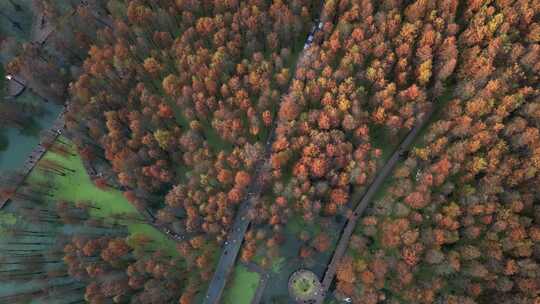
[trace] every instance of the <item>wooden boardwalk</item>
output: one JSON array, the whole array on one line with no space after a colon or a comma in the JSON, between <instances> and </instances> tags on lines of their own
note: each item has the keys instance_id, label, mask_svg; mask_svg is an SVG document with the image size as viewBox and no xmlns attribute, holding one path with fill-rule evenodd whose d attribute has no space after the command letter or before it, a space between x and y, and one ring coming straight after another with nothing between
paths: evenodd
<instances>
[{"instance_id":1,"label":"wooden boardwalk","mask_svg":"<svg viewBox=\"0 0 540 304\"><path fill-rule=\"evenodd\" d=\"M26 88L26 84L24 80L20 79L16 76L12 76L12 79L8 79L7 84L7 95L4 97L7 99L13 99L19 96L23 93Z\"/></svg>"},{"instance_id":2,"label":"wooden boardwalk","mask_svg":"<svg viewBox=\"0 0 540 304\"><path fill-rule=\"evenodd\" d=\"M14 185L15 189L11 189L16 191L25 180L43 156L48 150L44 146L49 146L63 133L65 129L64 118L65 108L59 115L51 127L44 132L50 132L52 135L41 141L33 150L30 154L25 161L19 174L14 178L18 179L14 181ZM11 197L7 195L0 197L0 210L10 201Z\"/></svg>"}]
</instances>

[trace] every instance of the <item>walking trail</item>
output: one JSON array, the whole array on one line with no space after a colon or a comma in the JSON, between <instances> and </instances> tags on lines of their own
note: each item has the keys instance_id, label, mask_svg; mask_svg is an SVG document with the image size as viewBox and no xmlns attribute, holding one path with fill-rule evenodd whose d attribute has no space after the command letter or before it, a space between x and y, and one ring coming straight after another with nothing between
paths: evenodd
<instances>
[{"instance_id":1,"label":"walking trail","mask_svg":"<svg viewBox=\"0 0 540 304\"><path fill-rule=\"evenodd\" d=\"M356 207L354 213L348 220L344 228L331 260L324 275L322 282L322 286L323 292L316 301L316 304L323 303L331 284L335 276L338 265L345 253L348 246L349 242L358 220L371 202L374 196L400 160L403 154L407 152L420 132L428 122L434 111L434 105L428 112L423 114L419 119L419 123L412 129L398 147L384 166L379 172L374 181L372 182Z\"/></svg>"},{"instance_id":2,"label":"walking trail","mask_svg":"<svg viewBox=\"0 0 540 304\"><path fill-rule=\"evenodd\" d=\"M251 184L248 189L248 193L241 203L234 222L232 230L224 244L220 258L204 299L204 304L215 304L219 303L225 287L228 278L232 272L246 232L249 226L251 221L247 215L248 212L252 206L258 199L261 193L263 186L262 176L269 171L271 167L270 163L271 147L274 140L276 126L279 120L275 118L270 134L266 143L264 152L258 161L255 167L255 175ZM297 62L296 69L305 66L308 61L311 57L312 49L310 46L313 40L313 35L321 28L322 22L314 25L313 29L309 35L303 49L300 54Z\"/></svg>"},{"instance_id":3,"label":"walking trail","mask_svg":"<svg viewBox=\"0 0 540 304\"><path fill-rule=\"evenodd\" d=\"M51 127L45 131L53 134L45 139L48 142L41 141L33 150L25 161L22 168L19 172L14 178L14 189L10 189L10 194L15 193L18 188L24 181L30 173L47 151L46 146L52 146L49 144L53 143L64 130L64 117L65 109L59 115ZM0 210L8 203L12 196L8 194L4 194L0 199Z\"/></svg>"}]
</instances>

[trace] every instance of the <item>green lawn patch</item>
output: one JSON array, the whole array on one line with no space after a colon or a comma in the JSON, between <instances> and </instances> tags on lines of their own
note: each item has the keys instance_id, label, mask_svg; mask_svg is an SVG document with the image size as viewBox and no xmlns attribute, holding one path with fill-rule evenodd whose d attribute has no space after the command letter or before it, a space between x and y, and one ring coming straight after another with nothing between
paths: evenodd
<instances>
[{"instance_id":1,"label":"green lawn patch","mask_svg":"<svg viewBox=\"0 0 540 304\"><path fill-rule=\"evenodd\" d=\"M10 213L4 211L0 211L0 238L4 235L5 235L9 228L9 227L14 226L17 222L18 218L14 215Z\"/></svg>"},{"instance_id":2,"label":"green lawn patch","mask_svg":"<svg viewBox=\"0 0 540 304\"><path fill-rule=\"evenodd\" d=\"M7 213L3 211L0 211L0 223L3 224L10 225L14 225L17 221L17 217L14 215L10 213Z\"/></svg>"},{"instance_id":3,"label":"green lawn patch","mask_svg":"<svg viewBox=\"0 0 540 304\"><path fill-rule=\"evenodd\" d=\"M91 215L95 217L110 219L126 216L136 219L134 220L120 220L121 223L126 225L131 234L141 234L146 236L153 240L153 245L157 249L165 249L173 255L177 255L175 248L175 243L153 227L141 221L143 219L138 213L136 209L125 199L120 191L114 189L102 190L97 188L86 173L82 161L78 155L74 156L65 156L49 151L41 159L54 161L65 167L75 171L74 173L69 173L65 176L44 173L36 167L31 173L29 177L30 180L48 180L53 182L57 190L53 190L51 200L54 201L64 200L71 202L85 201L94 203L93 204L100 209L91 209ZM71 144L66 138L61 138L61 141ZM72 145L72 151L75 151Z\"/></svg>"},{"instance_id":4,"label":"green lawn patch","mask_svg":"<svg viewBox=\"0 0 540 304\"><path fill-rule=\"evenodd\" d=\"M285 257L280 257L272 261L271 268L272 272L277 273L279 273L283 268L285 261Z\"/></svg>"},{"instance_id":5,"label":"green lawn patch","mask_svg":"<svg viewBox=\"0 0 540 304\"><path fill-rule=\"evenodd\" d=\"M230 287L226 289L223 299L225 304L250 304L252 300L255 295L258 285L259 285L260 275L259 273L250 271L243 265L237 264L234 271Z\"/></svg>"}]
</instances>

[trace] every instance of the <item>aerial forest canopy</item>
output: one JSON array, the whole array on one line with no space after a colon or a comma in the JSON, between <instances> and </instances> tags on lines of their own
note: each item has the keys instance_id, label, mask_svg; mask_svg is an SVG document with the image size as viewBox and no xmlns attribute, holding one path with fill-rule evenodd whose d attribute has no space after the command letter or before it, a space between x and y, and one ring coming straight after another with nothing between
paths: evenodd
<instances>
[{"instance_id":1,"label":"aerial forest canopy","mask_svg":"<svg viewBox=\"0 0 540 304\"><path fill-rule=\"evenodd\" d=\"M160 222L171 225L172 230L221 243L233 219L235 208L245 194L254 172L255 163L264 152L265 141L270 139L271 127L277 116L282 95L287 91L295 70L296 60L321 5L308 0L287 2L277 1L177 1L175 6L169 3L133 1L110 8L115 15L113 28L106 28L100 33L103 41L90 48L89 57L83 65L84 73L71 86L72 99L67 123L69 128L76 131L82 145L104 156L111 164L129 200L142 210L151 208ZM264 208L268 218L271 204L284 212L288 202L277 205L269 202Z\"/></svg>"},{"instance_id":2,"label":"aerial forest canopy","mask_svg":"<svg viewBox=\"0 0 540 304\"><path fill-rule=\"evenodd\" d=\"M79 6L78 13L92 21L92 35L74 27L70 58L81 66L69 84L65 124L82 158L106 168L113 178L101 181L117 188L149 223L177 239L174 255L146 246L148 241L128 237L124 227L112 235L116 225L90 234L71 235L59 243L67 275L84 285L85 300L91 303L200 303L214 273L221 247L234 232L235 220L249 220L238 261L274 272L279 259L308 268L324 261L319 276L334 255L339 257L332 297L358 303L501 303L540 304L540 0L291 0L113 0L97 2L97 8ZM362 215L355 207L387 162L397 164ZM341 259L337 245L344 228L359 221ZM426 124L406 151L396 152L401 142L420 124ZM244 217L238 218L247 199L254 199ZM55 86L65 82L66 75L55 77ZM21 60L17 70L32 71ZM84 214L90 206L71 211Z\"/></svg>"}]
</instances>

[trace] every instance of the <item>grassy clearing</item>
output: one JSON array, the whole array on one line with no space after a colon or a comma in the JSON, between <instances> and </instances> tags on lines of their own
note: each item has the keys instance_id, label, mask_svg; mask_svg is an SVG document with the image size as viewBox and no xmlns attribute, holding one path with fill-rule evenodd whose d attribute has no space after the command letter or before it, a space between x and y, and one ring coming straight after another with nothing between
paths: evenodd
<instances>
[{"instance_id":1,"label":"grassy clearing","mask_svg":"<svg viewBox=\"0 0 540 304\"><path fill-rule=\"evenodd\" d=\"M11 226L15 225L17 221L17 217L14 215L10 213L4 211L0 211L0 235L2 232L2 226Z\"/></svg>"},{"instance_id":2,"label":"grassy clearing","mask_svg":"<svg viewBox=\"0 0 540 304\"><path fill-rule=\"evenodd\" d=\"M148 246L154 249L160 249L174 256L178 256L174 241L170 240L163 234L151 226L142 222L117 218L121 215L126 215L136 219L141 219L134 207L124 198L121 192L113 189L105 191L99 189L95 186L87 175L79 156L70 156L66 157L52 152L47 152L42 160L53 160L65 167L76 171L65 176L46 174L37 168L33 170L28 178L29 182L47 180L51 181L55 189L49 199L52 204L62 199L70 202L85 201L93 202L98 209L92 209L91 216L98 218L104 218L109 221L117 220L121 223L126 225L131 237L138 235L143 235L153 241ZM12 202L0 211L0 243L12 237L8 231L13 227L25 227L39 232L39 225L32 225L21 215L17 211L18 207L17 202ZM0 296L3 296L46 288L47 286L31 280L26 282L0 284ZM61 302L50 300L37 299L26 303L67 303L68 298L64 298ZM45 251L45 247L34 245L26 245L26 249L39 249ZM71 144L64 137L61 141ZM32 240L32 237L25 237L26 240Z\"/></svg>"},{"instance_id":3,"label":"grassy clearing","mask_svg":"<svg viewBox=\"0 0 540 304\"><path fill-rule=\"evenodd\" d=\"M232 279L230 288L226 289L223 299L225 304L250 304L256 292L258 285L259 285L260 275L259 273L250 271L244 266L240 264L237 264L234 271Z\"/></svg>"},{"instance_id":4,"label":"grassy clearing","mask_svg":"<svg viewBox=\"0 0 540 304\"><path fill-rule=\"evenodd\" d=\"M31 173L29 177L29 181L44 181L45 179L52 181L57 190L53 190L51 200L56 201L63 200L71 202L86 201L91 202L100 209L92 209L91 215L95 217L110 219L120 216L130 216L136 219L143 219L138 214L137 210L125 199L120 191L113 189L105 190L101 190L97 188L86 173L81 160L79 156L64 156L49 151L44 155L43 160L50 160L58 163L65 167L75 171L65 176L46 174L36 168ZM144 235L153 240L153 247L161 249L165 249L171 254L176 255L175 242L169 239L163 234L151 226L137 220L135 221L119 220L126 225L131 235L140 234ZM61 138L62 141L72 145L67 139Z\"/></svg>"},{"instance_id":5,"label":"grassy clearing","mask_svg":"<svg viewBox=\"0 0 540 304\"><path fill-rule=\"evenodd\" d=\"M283 268L285 261L286 258L284 257L280 257L272 261L271 268L272 272L277 273L279 273Z\"/></svg>"}]
</instances>

